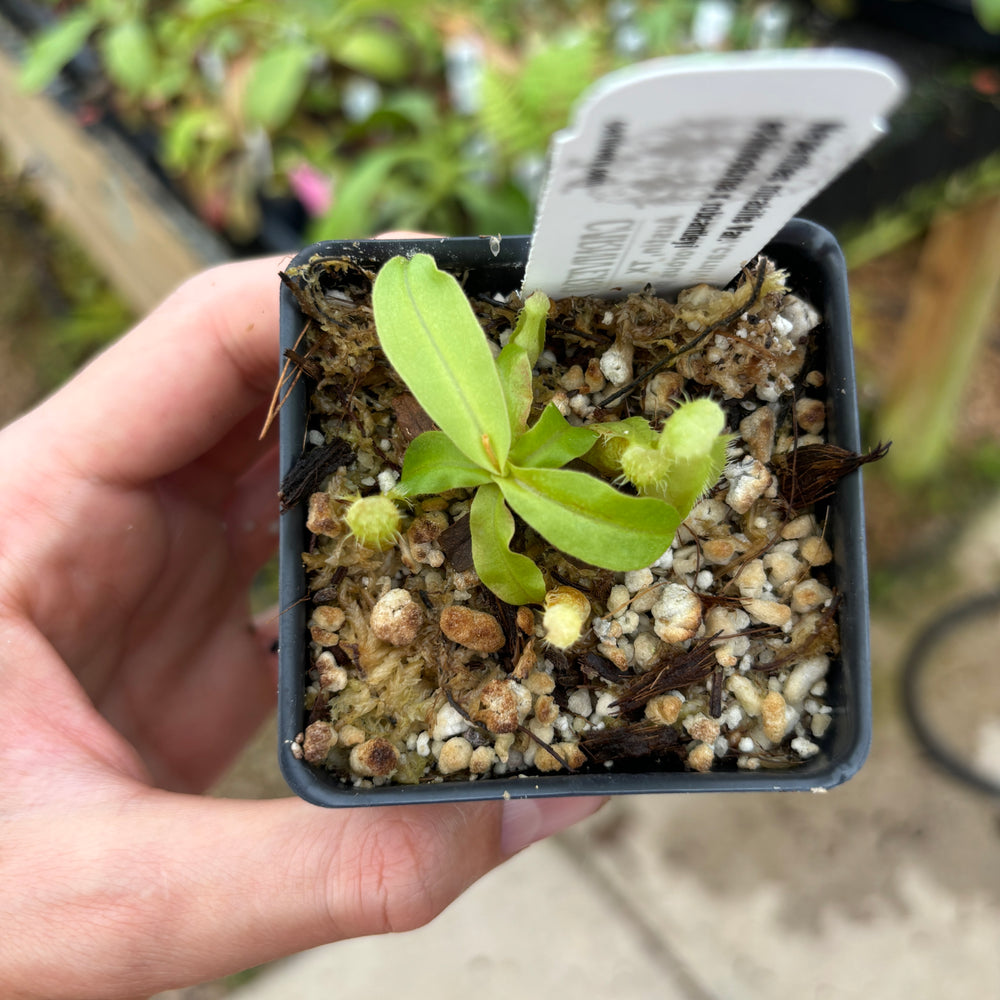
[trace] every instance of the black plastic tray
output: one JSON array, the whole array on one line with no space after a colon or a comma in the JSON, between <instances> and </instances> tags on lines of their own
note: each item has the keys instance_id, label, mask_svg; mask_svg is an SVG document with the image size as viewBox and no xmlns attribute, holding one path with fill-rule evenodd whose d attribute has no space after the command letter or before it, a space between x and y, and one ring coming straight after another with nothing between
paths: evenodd
<instances>
[{"instance_id":1,"label":"black plastic tray","mask_svg":"<svg viewBox=\"0 0 1000 1000\"><path fill-rule=\"evenodd\" d=\"M828 676L828 703L833 707L833 721L817 755L792 768L779 770L694 772L660 771L532 775L356 789L293 755L290 745L305 727L304 693L308 651L306 584L300 555L307 546L304 511L301 507L282 516L280 542L279 762L290 788L306 801L323 806L383 805L540 796L683 792L784 791L828 789L856 774L867 756L871 738L871 712L868 590L861 474L857 471L841 481L831 507L834 582L843 599L839 611L841 651ZM846 267L837 241L826 229L797 218L784 227L764 252L789 272L794 290L812 302L823 315L822 341L825 345L829 407L829 441L856 452L861 450L855 386ZM351 258L373 270L395 255L429 252L441 267L465 275L468 291L510 292L522 279L530 237L503 237L495 257L488 238L471 237L413 240L327 241L304 248L292 263L303 264L315 255ZM301 455L306 431L307 391L301 380L280 412L281 478ZM281 351L295 344L305 321L290 291L281 290Z\"/></svg>"}]
</instances>

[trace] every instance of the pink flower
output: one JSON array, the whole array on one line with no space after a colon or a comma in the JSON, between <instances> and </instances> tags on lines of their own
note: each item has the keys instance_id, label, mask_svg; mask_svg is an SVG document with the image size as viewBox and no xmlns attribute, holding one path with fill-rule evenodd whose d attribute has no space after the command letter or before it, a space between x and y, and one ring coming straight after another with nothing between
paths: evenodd
<instances>
[{"instance_id":1,"label":"pink flower","mask_svg":"<svg viewBox=\"0 0 1000 1000\"><path fill-rule=\"evenodd\" d=\"M310 216L315 217L322 215L329 209L332 201L332 182L329 177L308 163L303 163L289 170L287 175L290 188Z\"/></svg>"}]
</instances>

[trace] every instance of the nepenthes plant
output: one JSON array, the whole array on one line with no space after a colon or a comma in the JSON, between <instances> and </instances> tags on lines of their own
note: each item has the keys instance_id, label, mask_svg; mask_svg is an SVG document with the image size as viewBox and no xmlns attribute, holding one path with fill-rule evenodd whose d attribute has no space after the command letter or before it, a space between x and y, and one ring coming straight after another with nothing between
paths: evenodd
<instances>
[{"instance_id":1,"label":"nepenthes plant","mask_svg":"<svg viewBox=\"0 0 1000 1000\"><path fill-rule=\"evenodd\" d=\"M552 401L539 410L533 391L533 370L544 348L549 299L539 291L527 298L507 342L495 357L457 279L438 269L429 255L390 259L375 280L372 299L377 333L386 357L439 429L423 432L407 448L398 489L404 498L461 489L475 490L469 514L474 565L481 582L503 601L513 605L544 603L549 586L536 562L511 548L516 514L550 544L570 556L611 571L631 571L650 565L668 549L679 525L703 492L720 476L725 460L724 414L717 404L705 398L680 405L658 433L643 417L601 425L573 426ZM611 469L620 486L602 477L600 469Z\"/></svg>"}]
</instances>

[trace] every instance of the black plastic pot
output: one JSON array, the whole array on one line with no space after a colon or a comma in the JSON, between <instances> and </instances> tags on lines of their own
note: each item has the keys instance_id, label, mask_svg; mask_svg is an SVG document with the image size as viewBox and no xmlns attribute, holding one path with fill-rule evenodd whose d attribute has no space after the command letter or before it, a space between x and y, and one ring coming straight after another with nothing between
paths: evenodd
<instances>
[{"instance_id":1,"label":"black plastic pot","mask_svg":"<svg viewBox=\"0 0 1000 1000\"><path fill-rule=\"evenodd\" d=\"M295 757L291 745L306 726L304 692L308 666L308 603L301 554L307 547L304 509L284 513L281 521L279 736L280 768L293 791L307 801L324 806L377 805L539 796L711 791L817 790L835 786L855 774L867 756L871 735L870 666L868 623L868 595L861 474L856 472L842 480L831 506L830 530L834 552L834 584L843 597L839 613L842 652L829 675L828 703L833 707L833 721L817 755L788 770L688 772L679 770L552 774L357 788L342 783L331 773ZM846 269L840 249L830 232L806 220L792 220L764 251L791 274L794 289L813 303L824 316L820 340L826 347L830 442L860 452ZM468 291L509 292L520 284L530 242L529 237L504 237L495 257L488 238L465 237L429 240L321 242L303 250L292 263L301 265L315 255L349 257L372 270L398 254L431 253L441 267L465 275ZM281 410L282 477L301 456L306 433L307 390L301 381ZM281 302L281 349L293 346L305 322L292 294L283 288Z\"/></svg>"}]
</instances>

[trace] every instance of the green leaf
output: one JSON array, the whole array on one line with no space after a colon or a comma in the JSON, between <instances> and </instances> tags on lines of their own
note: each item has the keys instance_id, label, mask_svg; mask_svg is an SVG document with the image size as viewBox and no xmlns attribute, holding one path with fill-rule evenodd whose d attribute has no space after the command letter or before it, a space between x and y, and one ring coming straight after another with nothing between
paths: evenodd
<instances>
[{"instance_id":1,"label":"green leaf","mask_svg":"<svg viewBox=\"0 0 1000 1000\"><path fill-rule=\"evenodd\" d=\"M718 479L725 465L727 441L725 437L718 437L707 454L687 459L676 459L671 463L665 479L660 488L647 492L666 501L677 509L682 519L686 517L699 499Z\"/></svg>"},{"instance_id":2,"label":"green leaf","mask_svg":"<svg viewBox=\"0 0 1000 1000\"><path fill-rule=\"evenodd\" d=\"M184 94L185 96L193 91L195 85L193 80L194 70L186 58L177 58L175 53L170 53L167 57L159 62L154 80L151 81L146 93L150 101L166 103Z\"/></svg>"},{"instance_id":3,"label":"green leaf","mask_svg":"<svg viewBox=\"0 0 1000 1000\"><path fill-rule=\"evenodd\" d=\"M1000 33L1000 0L972 0L973 11L975 16L986 31L993 33Z\"/></svg>"},{"instance_id":4,"label":"green leaf","mask_svg":"<svg viewBox=\"0 0 1000 1000\"><path fill-rule=\"evenodd\" d=\"M454 188L454 195L461 204L469 221L467 231L480 233L521 232L530 231L533 223L533 212L531 203L525 193L519 188L514 180L500 176L489 187L483 186L482 171L475 173L468 171L469 176L461 180Z\"/></svg>"},{"instance_id":5,"label":"green leaf","mask_svg":"<svg viewBox=\"0 0 1000 1000\"><path fill-rule=\"evenodd\" d=\"M524 555L512 551L509 546L515 527L514 519L504 502L502 493L496 485L490 484L479 489L474 497L469 516L474 564L481 581L502 600L515 606L543 602L545 593L544 578L536 565Z\"/></svg>"},{"instance_id":6,"label":"green leaf","mask_svg":"<svg viewBox=\"0 0 1000 1000\"><path fill-rule=\"evenodd\" d=\"M606 422L594 425L594 430L601 438L612 439L621 439L649 446L655 445L658 439L655 431L643 417L631 417L620 421Z\"/></svg>"},{"instance_id":7,"label":"green leaf","mask_svg":"<svg viewBox=\"0 0 1000 1000\"><path fill-rule=\"evenodd\" d=\"M308 79L314 50L312 46L304 43L292 43L270 49L257 60L249 78L244 96L245 115L250 122L258 123L269 129L274 129L282 125L290 118L302 95Z\"/></svg>"},{"instance_id":8,"label":"green leaf","mask_svg":"<svg viewBox=\"0 0 1000 1000\"><path fill-rule=\"evenodd\" d=\"M100 46L108 73L112 80L130 94L136 96L143 94L157 75L157 57L153 37L146 24L137 20L127 20L113 26L100 38Z\"/></svg>"},{"instance_id":9,"label":"green leaf","mask_svg":"<svg viewBox=\"0 0 1000 1000\"><path fill-rule=\"evenodd\" d=\"M511 431L500 377L483 333L465 295L455 278L439 270L430 256L420 253L409 259L394 257L383 266L374 283L372 300L377 332L387 358L427 413L465 456L489 472L503 470L510 445Z\"/></svg>"},{"instance_id":10,"label":"green leaf","mask_svg":"<svg viewBox=\"0 0 1000 1000\"><path fill-rule=\"evenodd\" d=\"M622 473L622 458L627 448L634 443L640 443L647 447L656 446L657 434L643 417L632 417L621 421L607 422L591 425L598 437L598 441L584 459L607 477L615 477Z\"/></svg>"},{"instance_id":11,"label":"green leaf","mask_svg":"<svg viewBox=\"0 0 1000 1000\"><path fill-rule=\"evenodd\" d=\"M67 16L35 38L32 42L20 71L19 84L24 91L39 91L52 82L63 67L73 58L86 42L90 34L97 25L97 17L91 11L81 10Z\"/></svg>"},{"instance_id":12,"label":"green leaf","mask_svg":"<svg viewBox=\"0 0 1000 1000\"><path fill-rule=\"evenodd\" d=\"M535 365L544 347L545 329L550 303L548 296L540 290L534 292L525 302L520 312L509 343L515 343L524 348L528 354L531 366Z\"/></svg>"},{"instance_id":13,"label":"green leaf","mask_svg":"<svg viewBox=\"0 0 1000 1000\"><path fill-rule=\"evenodd\" d=\"M568 45L556 41L539 47L525 59L519 60L515 68L502 68L489 62L484 71L481 87L481 106L477 116L488 137L511 157L544 150L546 138L566 124L570 110L583 90L600 75L598 38L595 32L587 32Z\"/></svg>"},{"instance_id":14,"label":"green leaf","mask_svg":"<svg viewBox=\"0 0 1000 1000\"><path fill-rule=\"evenodd\" d=\"M399 487L406 496L415 496L443 492L450 489L471 488L490 482L490 474L469 460L451 441L445 434L439 431L428 431L420 435L412 441L406 450Z\"/></svg>"},{"instance_id":15,"label":"green leaf","mask_svg":"<svg viewBox=\"0 0 1000 1000\"><path fill-rule=\"evenodd\" d=\"M332 53L337 62L359 73L387 82L399 80L409 72L411 61L405 40L383 26L360 27L356 26L348 29L336 45Z\"/></svg>"},{"instance_id":16,"label":"green leaf","mask_svg":"<svg viewBox=\"0 0 1000 1000\"><path fill-rule=\"evenodd\" d=\"M717 403L705 397L687 402L678 407L665 422L657 446L660 453L669 456L671 460L662 482L653 490L642 490L642 492L660 497L677 508L682 517L686 517L696 502L721 474L725 463L728 438L722 434L725 426L725 413Z\"/></svg>"},{"instance_id":17,"label":"green leaf","mask_svg":"<svg viewBox=\"0 0 1000 1000\"><path fill-rule=\"evenodd\" d=\"M596 433L590 427L575 427L569 424L554 404L550 403L532 427L516 441L511 450L509 460L513 465L532 468L560 468L569 462L586 454L595 443Z\"/></svg>"},{"instance_id":18,"label":"green leaf","mask_svg":"<svg viewBox=\"0 0 1000 1000\"><path fill-rule=\"evenodd\" d=\"M682 404L665 420L658 444L659 450L681 458L692 458L706 454L725 427L725 414L719 404L706 398L700 398Z\"/></svg>"},{"instance_id":19,"label":"green leaf","mask_svg":"<svg viewBox=\"0 0 1000 1000\"><path fill-rule=\"evenodd\" d=\"M416 90L404 90L400 92L392 91L388 92L377 114L385 113L397 116L418 132L425 133L438 127L442 118L437 103L431 94Z\"/></svg>"},{"instance_id":20,"label":"green leaf","mask_svg":"<svg viewBox=\"0 0 1000 1000\"><path fill-rule=\"evenodd\" d=\"M496 480L509 506L550 543L567 554L597 566L617 571L628 571L646 567L660 557L670 545L680 521L679 513L668 504L654 498L630 496L619 492L602 480L577 471L562 469L526 469L518 467L511 470L512 475Z\"/></svg>"},{"instance_id":21,"label":"green leaf","mask_svg":"<svg viewBox=\"0 0 1000 1000\"><path fill-rule=\"evenodd\" d=\"M550 300L543 292L537 291L531 295L522 308L513 332L507 344L501 351L496 363L505 395L512 432L515 436L525 431L533 399L532 370L544 346L545 326Z\"/></svg>"},{"instance_id":22,"label":"green leaf","mask_svg":"<svg viewBox=\"0 0 1000 1000\"><path fill-rule=\"evenodd\" d=\"M203 148L228 142L230 138L229 125L224 113L216 104L206 107L183 108L165 128L163 135L163 161L169 167L182 170L192 170Z\"/></svg>"},{"instance_id":23,"label":"green leaf","mask_svg":"<svg viewBox=\"0 0 1000 1000\"><path fill-rule=\"evenodd\" d=\"M533 400L532 377L532 365L526 349L510 341L502 350L496 361L496 364L504 394L512 435L515 437L525 431Z\"/></svg>"}]
</instances>

